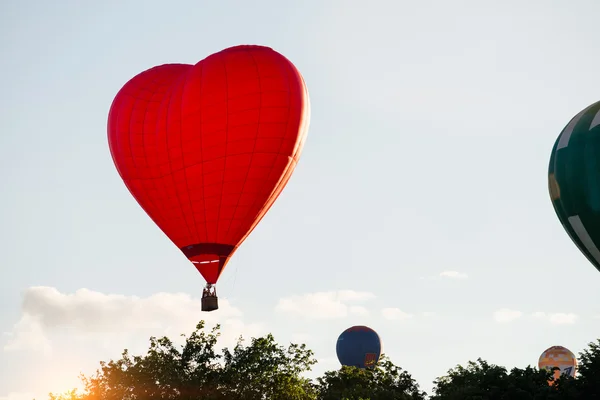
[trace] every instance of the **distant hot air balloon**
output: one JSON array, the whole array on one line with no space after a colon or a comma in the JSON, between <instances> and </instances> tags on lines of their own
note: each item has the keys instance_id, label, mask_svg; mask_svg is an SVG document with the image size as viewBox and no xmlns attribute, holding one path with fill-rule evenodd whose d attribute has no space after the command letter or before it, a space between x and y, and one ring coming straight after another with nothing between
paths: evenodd
<instances>
[{"instance_id":1,"label":"distant hot air balloon","mask_svg":"<svg viewBox=\"0 0 600 400\"><path fill-rule=\"evenodd\" d=\"M301 74L291 62L282 55L268 47L243 45L226 49L211 55L194 65L168 64L155 67L140 73L125 84L113 100L108 119L108 138L110 151L119 174L132 195L149 216L194 265L207 282L202 301L203 311L211 311L219 308L214 286L232 255L265 215L286 185L298 161L306 138L310 115L308 92Z\"/></svg>"},{"instance_id":2,"label":"distant hot air balloon","mask_svg":"<svg viewBox=\"0 0 600 400\"><path fill-rule=\"evenodd\" d=\"M561 132L556 141L552 150L549 166L549 192L556 213L563 226L573 241L590 262L600 271L600 115L600 102L596 102L583 110L572 119Z\"/></svg>"},{"instance_id":3,"label":"distant hot air balloon","mask_svg":"<svg viewBox=\"0 0 600 400\"><path fill-rule=\"evenodd\" d=\"M554 375L555 380L559 378L561 374L570 375L568 376L575 377L577 366L577 361L575 356L571 351L564 347L560 346L552 346L544 351L541 355L538 362L538 368L551 370L555 367L559 367L559 370L555 370ZM552 385L555 382L551 382Z\"/></svg>"},{"instance_id":4,"label":"distant hot air balloon","mask_svg":"<svg viewBox=\"0 0 600 400\"><path fill-rule=\"evenodd\" d=\"M371 328L364 326L354 326L347 329L339 336L336 346L336 351L339 362L345 366L354 366L360 368L373 368L378 362L382 352L382 344L379 335Z\"/></svg>"}]
</instances>

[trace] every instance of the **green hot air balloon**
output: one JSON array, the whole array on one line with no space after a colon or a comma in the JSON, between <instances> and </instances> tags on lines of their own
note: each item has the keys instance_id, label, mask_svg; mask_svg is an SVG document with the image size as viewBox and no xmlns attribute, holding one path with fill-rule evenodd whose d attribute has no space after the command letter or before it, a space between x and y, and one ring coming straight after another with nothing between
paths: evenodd
<instances>
[{"instance_id":1,"label":"green hot air balloon","mask_svg":"<svg viewBox=\"0 0 600 400\"><path fill-rule=\"evenodd\" d=\"M564 228L577 246L593 265L600 271L600 115L600 100L586 108L579 113L567 124L558 137L553 147L550 159L548 176L550 196L556 213Z\"/></svg>"}]
</instances>

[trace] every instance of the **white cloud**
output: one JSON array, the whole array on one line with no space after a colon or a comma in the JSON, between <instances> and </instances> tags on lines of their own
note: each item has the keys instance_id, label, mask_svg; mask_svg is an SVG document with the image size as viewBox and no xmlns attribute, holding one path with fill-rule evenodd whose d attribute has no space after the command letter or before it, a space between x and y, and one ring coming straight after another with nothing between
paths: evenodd
<instances>
[{"instance_id":1,"label":"white cloud","mask_svg":"<svg viewBox=\"0 0 600 400\"><path fill-rule=\"evenodd\" d=\"M460 279L460 280L469 278L468 277L468 275L464 273L462 273L455 271L444 271L439 274L439 276L443 278L456 279Z\"/></svg>"},{"instance_id":2,"label":"white cloud","mask_svg":"<svg viewBox=\"0 0 600 400\"><path fill-rule=\"evenodd\" d=\"M437 316L437 313L433 312L424 312L422 313L423 317L428 318L429 318Z\"/></svg>"},{"instance_id":3,"label":"white cloud","mask_svg":"<svg viewBox=\"0 0 600 400\"><path fill-rule=\"evenodd\" d=\"M381 314L385 319L392 320L406 320L412 318L412 314L407 313L402 311L398 308L384 308L381 310Z\"/></svg>"},{"instance_id":4,"label":"white cloud","mask_svg":"<svg viewBox=\"0 0 600 400\"><path fill-rule=\"evenodd\" d=\"M30 400L34 398L34 394L30 393L18 393L12 392L5 396L0 396L0 400Z\"/></svg>"},{"instance_id":5,"label":"white cloud","mask_svg":"<svg viewBox=\"0 0 600 400\"><path fill-rule=\"evenodd\" d=\"M571 313L554 313L536 312L531 315L536 318L545 320L555 325L570 324L574 324L579 317L575 314Z\"/></svg>"},{"instance_id":6,"label":"white cloud","mask_svg":"<svg viewBox=\"0 0 600 400\"><path fill-rule=\"evenodd\" d=\"M508 308L504 308L494 312L494 318L497 322L501 323L505 323L513 321L521 317L524 314L520 311L507 309Z\"/></svg>"},{"instance_id":7,"label":"white cloud","mask_svg":"<svg viewBox=\"0 0 600 400\"><path fill-rule=\"evenodd\" d=\"M106 294L85 289L80 289L73 293L63 293L52 287L31 287L24 294L20 318L2 340L7 338L0 346L1 356L0 369L12 364L10 360L35 359L34 368L38 369L36 380L28 383L26 387L11 387L5 389L14 392L36 391L35 398L46 398L47 392L59 392L75 387L82 388L78 376L82 371L87 375L95 370L98 361L119 358L123 349L128 348L133 355L147 352L149 336L169 336L177 346L185 340L179 334L192 332L199 320L204 320L208 331L218 322L222 327L217 349L234 346L240 335L247 339L263 334L262 325L245 323L241 311L224 298L219 298L219 309L210 313L202 312L200 299L181 293L159 293L144 297ZM19 400L25 397L29 400L35 396L13 393L0 400ZM23 376L36 372L22 370ZM44 352L48 357L40 357L40 352Z\"/></svg>"},{"instance_id":8,"label":"white cloud","mask_svg":"<svg viewBox=\"0 0 600 400\"><path fill-rule=\"evenodd\" d=\"M361 292L349 290L336 291L309 293L302 295L296 295L280 299L276 307L276 311L289 314L294 314L313 319L326 319L343 318L351 314L364 315L369 312L365 307L346 304L353 302L363 302L375 298L375 295L369 292Z\"/></svg>"},{"instance_id":9,"label":"white cloud","mask_svg":"<svg viewBox=\"0 0 600 400\"><path fill-rule=\"evenodd\" d=\"M49 357L52 352L51 343L44 333L44 331L39 317L28 314L23 314L21 318L14 326L12 332L4 333L9 339L3 348L6 351L15 351L23 349L38 351Z\"/></svg>"},{"instance_id":10,"label":"white cloud","mask_svg":"<svg viewBox=\"0 0 600 400\"><path fill-rule=\"evenodd\" d=\"M4 351L32 350L50 353L53 335L78 341L100 340L108 346L127 338L147 338L151 335L157 336L166 335L176 338L182 333L190 332L200 319L204 319L209 330L217 323L223 324L221 344L231 346L240 334L257 336L261 331L261 327L255 324L247 325L240 319L242 314L240 310L234 307L225 299L219 299L219 310L209 313L201 312L201 300L182 293L158 293L145 298L96 292L86 289L80 289L71 294L62 293L51 287L31 287L24 294L21 318L14 326L4 347Z\"/></svg>"}]
</instances>

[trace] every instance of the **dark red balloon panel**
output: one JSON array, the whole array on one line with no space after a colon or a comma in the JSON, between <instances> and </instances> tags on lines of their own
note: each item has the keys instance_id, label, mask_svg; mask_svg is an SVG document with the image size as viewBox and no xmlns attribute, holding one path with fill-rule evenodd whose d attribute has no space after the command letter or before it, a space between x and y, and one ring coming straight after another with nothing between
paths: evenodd
<instances>
[{"instance_id":1,"label":"dark red balloon panel","mask_svg":"<svg viewBox=\"0 0 600 400\"><path fill-rule=\"evenodd\" d=\"M110 109L108 124L109 145L117 170L135 199L159 227L193 263L208 283L215 283L232 254L265 214L282 191L297 164L307 133L309 118L308 94L301 75L290 61L270 48L259 46L238 46L213 54L195 65L169 64L155 67L132 78L117 94Z\"/></svg>"}]
</instances>

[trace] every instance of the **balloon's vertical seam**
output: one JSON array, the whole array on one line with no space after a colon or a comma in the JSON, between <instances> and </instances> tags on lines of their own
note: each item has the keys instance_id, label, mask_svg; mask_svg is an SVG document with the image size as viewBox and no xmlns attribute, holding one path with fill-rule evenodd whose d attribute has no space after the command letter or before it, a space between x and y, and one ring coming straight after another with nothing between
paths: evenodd
<instances>
[{"instance_id":1,"label":"balloon's vertical seam","mask_svg":"<svg viewBox=\"0 0 600 400\"><path fill-rule=\"evenodd\" d=\"M169 173L168 175L171 179L176 198L179 205L179 209L182 219L184 222L190 236L193 236L188 220L185 216L182 200L177 189L177 183L175 179L173 165L171 157L169 155L170 151L169 144L170 133L174 127L170 122L174 122L171 111L171 106L179 88L181 86L183 93L183 83L185 77L189 73L189 69L178 78L172 84L167 105L165 127L166 128L165 135L165 145L167 157L169 165ZM180 131L182 128L182 121L180 121ZM182 156L182 165L183 163L183 154Z\"/></svg>"},{"instance_id":2,"label":"balloon's vertical seam","mask_svg":"<svg viewBox=\"0 0 600 400\"><path fill-rule=\"evenodd\" d=\"M143 199L138 200L138 196L135 195L131 189L132 184L131 180L131 176L136 176L134 172L137 172L137 167L135 161L133 153L133 149L131 137L131 127L133 119L133 114L137 100L137 96L139 91L136 87L136 90L133 90L129 95L133 100L130 106L130 112L127 113L127 124L128 128L127 141L129 147L128 151L130 158L130 162L127 166L127 171L125 175L126 177L129 176L125 182L128 189L133 195L133 196L145 212L145 208L143 205Z\"/></svg>"},{"instance_id":3,"label":"balloon's vertical seam","mask_svg":"<svg viewBox=\"0 0 600 400\"><path fill-rule=\"evenodd\" d=\"M133 115L137 104L139 100L140 89L138 88L131 96L134 100L131 108L131 112L127 114L129 119L128 122L128 131L131 133L127 135L129 146L129 152L131 159L131 165L133 170L137 172L137 164L134 156L132 142L132 134L131 136L132 129Z\"/></svg>"},{"instance_id":4,"label":"balloon's vertical seam","mask_svg":"<svg viewBox=\"0 0 600 400\"><path fill-rule=\"evenodd\" d=\"M153 179L154 187L157 193L162 193L161 200L161 209L157 209L156 212L163 220L169 219L167 215L160 211L165 209L165 204L169 204L171 200L168 192L165 188L165 175L162 171L160 154L159 150L160 128L160 122L161 112L164 108L165 122L165 136L167 131L167 122L169 102L164 100L170 99L173 86L178 80L179 74L174 78L169 75L169 79L166 83L162 83L161 88L163 89L155 111L154 130L154 137L156 172L155 178Z\"/></svg>"},{"instance_id":5,"label":"balloon's vertical seam","mask_svg":"<svg viewBox=\"0 0 600 400\"><path fill-rule=\"evenodd\" d=\"M227 61L223 52L220 52L218 57L223 67L225 86L225 99L226 101L225 106L226 110L225 115L226 115L225 128L225 152L222 172L220 200L218 206L216 214L217 218L215 238L218 242L220 229L219 224L221 221L221 207L223 200L225 185L225 178L227 167L227 160L229 143L228 139L229 127L229 88L227 68ZM220 275L222 268L220 264L219 269L219 275Z\"/></svg>"},{"instance_id":6,"label":"balloon's vertical seam","mask_svg":"<svg viewBox=\"0 0 600 400\"><path fill-rule=\"evenodd\" d=\"M254 64L256 72L256 78L258 81L259 100L258 111L258 119L256 125L256 130L248 167L246 170L245 176L237 200L232 219L230 219L229 224L226 231L225 236L231 242L235 241L234 245L236 249L240 241L235 238L239 238L239 228L231 235L229 234L233 220L235 217L242 197L246 188L246 184L253 164L255 149L256 151L256 145L258 141L260 131L262 100L262 86L259 66L255 59L251 49L245 49L245 51Z\"/></svg>"},{"instance_id":7,"label":"balloon's vertical seam","mask_svg":"<svg viewBox=\"0 0 600 400\"><path fill-rule=\"evenodd\" d=\"M276 154L276 162L272 163L266 180L262 182L260 194L262 193L279 159L282 155L282 148L288 133L291 110L292 98L293 95L290 83L289 74L289 61L285 58L284 63L285 76L288 89L288 117L286 120L285 127L278 152ZM243 236L243 240L251 233L262 219L273 204L274 200L281 193L281 187L280 183L285 180L287 173L287 167L282 172L281 178L267 198L263 205L256 213L253 217L254 221L247 233ZM246 216L255 208L258 198L255 198L251 208L248 209ZM279 55L272 50L270 56ZM281 70L282 66L281 63L277 63Z\"/></svg>"},{"instance_id":8,"label":"balloon's vertical seam","mask_svg":"<svg viewBox=\"0 0 600 400\"><path fill-rule=\"evenodd\" d=\"M148 113L148 109L154 93L154 86L157 82L153 79L148 79L147 81L146 91L150 93L149 97L141 88L137 93L134 109L141 104L144 106L144 112L139 129L136 129L136 136L141 137L141 147L146 169L149 167L146 151L145 142L145 123ZM139 164L135 163L135 178L130 180L135 181L143 195L143 199L147 199L142 207L147 213L147 209L156 208L155 201L152 196L148 196L147 184L149 180L153 184L153 177L139 175ZM129 149L133 154L133 147ZM131 134L127 136L131 138ZM135 123L139 122L136 119Z\"/></svg>"},{"instance_id":9,"label":"balloon's vertical seam","mask_svg":"<svg viewBox=\"0 0 600 400\"><path fill-rule=\"evenodd\" d=\"M149 166L147 154L146 140L145 129L145 124L149 111L149 106L152 101L154 94L154 90L157 83L154 79L149 79L150 86L146 89L150 92L149 99L144 101L147 103L144 106L144 112L141 123L141 131L140 129L142 152L144 161L146 165L144 166L149 170Z\"/></svg>"},{"instance_id":10,"label":"balloon's vertical seam","mask_svg":"<svg viewBox=\"0 0 600 400\"><path fill-rule=\"evenodd\" d=\"M180 116L181 126L179 138L179 144L183 162L183 176L186 189L184 197L187 197L192 215L193 224L196 234L194 242L199 242L200 238L197 224L196 217L193 213L194 208L189 191L190 186L188 180L188 167L185 162L183 147L183 145L185 126L183 117L184 101L186 92L186 88L190 75L194 73L194 65L185 76L182 87L181 98L181 106L179 110ZM200 138L200 146L201 160L203 160L202 137L202 124L200 124L198 135ZM201 95L202 87L202 83L201 81L199 97ZM202 163L202 172L204 175L204 163ZM200 70L202 75L202 66ZM205 206L203 210L207 210ZM201 112L201 109L197 112Z\"/></svg>"},{"instance_id":11,"label":"balloon's vertical seam","mask_svg":"<svg viewBox=\"0 0 600 400\"><path fill-rule=\"evenodd\" d=\"M169 174L163 173L162 164L162 158L158 155L160 154L159 147L162 128L161 118L164 110L164 134L167 135L168 127L168 113L172 91L174 87L180 78L181 74L178 74L175 79L170 79L165 89L156 111L155 130L156 160L158 168L158 172L156 180L157 184L160 182L163 194L163 205L168 204L172 204L172 199L165 183L168 174L169 176L171 171L170 164L170 160L167 156L167 165L169 165ZM165 207L156 211L165 219L168 217L161 211L166 208ZM168 146L165 141L165 149L168 150Z\"/></svg>"},{"instance_id":12,"label":"balloon's vertical seam","mask_svg":"<svg viewBox=\"0 0 600 400\"><path fill-rule=\"evenodd\" d=\"M204 218L205 240L207 241L209 240L207 223L206 202L206 192L204 184L205 180L205 174L204 151L203 146L204 144L202 132L203 130L203 126L202 121L199 125L199 132L198 132L200 143L200 158L202 167L201 174L201 178L202 182L200 186L202 187L203 208ZM202 104L204 80L204 64L201 62L192 67L192 71L196 68L200 67L200 72L199 83L200 81L198 97L200 104ZM200 238L198 230L196 219L196 215L193 215L194 224L196 228L196 231L198 242ZM199 107L198 111L200 122L202 119L202 107ZM189 198L189 191L188 196Z\"/></svg>"},{"instance_id":13,"label":"balloon's vertical seam","mask_svg":"<svg viewBox=\"0 0 600 400\"><path fill-rule=\"evenodd\" d=\"M281 193L285 184L289 180L291 171L295 168L295 160L292 152L292 156L286 156L288 159L283 171L281 177L270 194L264 206L259 211L259 215L265 215L267 210L274 204L274 202ZM291 69L288 61L286 62L285 69L285 75L288 88L288 107L286 123L283 136L277 153L280 157L282 154L282 148L288 135L289 125L293 108L293 95L298 93L293 93L290 81L290 73ZM269 176L271 174L275 164L273 164Z\"/></svg>"},{"instance_id":14,"label":"balloon's vertical seam","mask_svg":"<svg viewBox=\"0 0 600 400\"><path fill-rule=\"evenodd\" d=\"M146 146L146 119L147 119L150 107L149 106L153 101L157 88L160 88L161 84L153 79L151 81L152 85L153 83L152 89L148 88L148 90L150 93L149 99L146 101L144 115L142 119L141 131L142 141L142 152L147 169L150 169L150 164L148 161L148 150ZM151 177L144 177L144 179L140 179L140 183L146 196L145 197L149 199L149 206L158 210L161 208L155 206L158 199L154 199L153 196L148 196L147 188L143 181L147 178L150 182L155 190L158 190L155 183L156 179L154 172ZM157 213L161 220L163 216L160 214L162 213Z\"/></svg>"},{"instance_id":15,"label":"balloon's vertical seam","mask_svg":"<svg viewBox=\"0 0 600 400\"><path fill-rule=\"evenodd\" d=\"M153 112L154 119L153 128L148 135L153 136L154 148L155 153L152 158L154 159L153 175L152 179L153 189L158 193L163 192L159 185L163 180L161 176L160 163L158 157L158 134L157 123L159 116L159 110L163 99L167 91L169 86L162 81L160 81L157 88L152 97L153 102L157 103L157 105ZM165 217L159 210L164 208L166 200L163 196L157 196L157 200L160 204L160 208L156 212L163 220ZM160 96L158 100L154 100L158 93ZM144 133L146 136L146 131L145 127L146 125L144 122Z\"/></svg>"},{"instance_id":16,"label":"balloon's vertical seam","mask_svg":"<svg viewBox=\"0 0 600 400\"><path fill-rule=\"evenodd\" d=\"M250 228L245 235L242 235L242 239L237 242L236 247L253 231L262 218L261 211L263 209L259 209L252 218L252 223ZM259 189L258 192L262 194L262 187L267 183L280 154L279 153L275 153L276 158L274 163L272 163L268 173L265 180L263 181L263 185L258 184ZM248 215L255 207L258 198L255 197L254 201L248 209L247 209L243 219L248 221ZM260 119L257 128L257 133L261 132L260 131ZM238 227L235 236L238 237L239 235L238 231L242 228ZM265 201L264 206L268 206L268 197L266 203ZM252 54L252 58L256 65L258 65L256 62ZM260 94L262 100L262 88L261 87ZM258 134L256 139L258 140ZM276 190L276 187L273 189Z\"/></svg>"}]
</instances>

